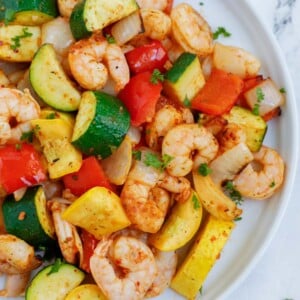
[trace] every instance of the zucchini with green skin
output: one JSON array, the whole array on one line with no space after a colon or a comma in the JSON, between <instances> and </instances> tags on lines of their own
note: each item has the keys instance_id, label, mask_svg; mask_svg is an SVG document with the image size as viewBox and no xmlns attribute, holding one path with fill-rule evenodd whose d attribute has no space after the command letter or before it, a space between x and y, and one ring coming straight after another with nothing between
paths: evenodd
<instances>
[{"instance_id":1,"label":"zucchini with green skin","mask_svg":"<svg viewBox=\"0 0 300 300\"><path fill-rule=\"evenodd\" d=\"M32 1L24 0L19 0L15 1L9 0L0 0L0 21L2 21L20 25L40 25L44 23L49 21L57 16L58 16L58 12L56 2L56 0L30 0Z\"/></svg>"},{"instance_id":2,"label":"zucchini with green skin","mask_svg":"<svg viewBox=\"0 0 300 300\"><path fill-rule=\"evenodd\" d=\"M72 140L72 144L76 146L80 151L87 155L96 155L105 158L111 155L114 151L121 143L125 137L130 125L130 117L129 113L122 102L118 98L99 91L88 91L83 93L80 104L78 113L76 117Z\"/></svg>"},{"instance_id":3,"label":"zucchini with green skin","mask_svg":"<svg viewBox=\"0 0 300 300\"><path fill-rule=\"evenodd\" d=\"M85 276L83 271L82 271L73 265L56 260L55 263L44 268L39 272L37 273L30 283L26 291L25 298L27 300L38 300L43 299L60 300L64 300L68 293L80 284L83 280Z\"/></svg>"},{"instance_id":4,"label":"zucchini with green skin","mask_svg":"<svg viewBox=\"0 0 300 300\"><path fill-rule=\"evenodd\" d=\"M8 61L13 62L28 62L32 61L35 53L40 46L41 32L40 27L36 26L9 25L0 24L0 60Z\"/></svg>"},{"instance_id":5,"label":"zucchini with green skin","mask_svg":"<svg viewBox=\"0 0 300 300\"><path fill-rule=\"evenodd\" d=\"M262 145L265 136L267 131L267 124L261 116L255 115L249 110L238 106L234 106L228 113L223 116L229 123L233 123L241 126L244 131L246 135L246 143L250 150L254 152L258 151Z\"/></svg>"},{"instance_id":6,"label":"zucchini with green skin","mask_svg":"<svg viewBox=\"0 0 300 300\"><path fill-rule=\"evenodd\" d=\"M72 33L75 39L79 39L90 36L92 32L96 31L101 30L108 25L113 23L129 15L135 11L138 10L138 6L135 0L109 0L111 1L103 0L85 0L78 3L74 8L70 18L70 25Z\"/></svg>"},{"instance_id":7,"label":"zucchini with green skin","mask_svg":"<svg viewBox=\"0 0 300 300\"><path fill-rule=\"evenodd\" d=\"M34 246L45 245L51 244L54 240L54 229L51 218L46 209L46 199L42 186L29 187L23 197L17 202L12 194L7 196L3 202L2 209L5 227L7 233L14 235Z\"/></svg>"},{"instance_id":8,"label":"zucchini with green skin","mask_svg":"<svg viewBox=\"0 0 300 300\"><path fill-rule=\"evenodd\" d=\"M56 56L55 50L51 44L43 44L35 54L29 69L29 74L30 82L34 90L43 101L50 106L56 109L64 111L74 111L78 109L81 95L78 90L74 87L72 83L65 73L61 65Z\"/></svg>"},{"instance_id":9,"label":"zucchini with green skin","mask_svg":"<svg viewBox=\"0 0 300 300\"><path fill-rule=\"evenodd\" d=\"M164 87L164 91L166 95L173 99L176 99L185 105L189 105L189 103L199 91L205 83L204 75L203 75L199 59L196 55L191 53L185 52L177 59L171 69L167 72L165 76ZM184 103L187 101L188 103Z\"/></svg>"}]
</instances>

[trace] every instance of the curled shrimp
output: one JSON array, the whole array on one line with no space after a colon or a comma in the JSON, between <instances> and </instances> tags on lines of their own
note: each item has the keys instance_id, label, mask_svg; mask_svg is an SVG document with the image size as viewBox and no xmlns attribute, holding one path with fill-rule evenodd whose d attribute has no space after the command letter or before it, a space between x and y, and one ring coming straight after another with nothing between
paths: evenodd
<instances>
[{"instance_id":1,"label":"curled shrimp","mask_svg":"<svg viewBox=\"0 0 300 300\"><path fill-rule=\"evenodd\" d=\"M169 174L173 176L184 176L194 169L198 168L203 163L208 163L216 156L218 149L218 143L214 136L207 130L203 127L196 124L180 124L171 129L163 139L162 148L162 155L166 155L172 158L166 168Z\"/></svg>"},{"instance_id":2,"label":"curled shrimp","mask_svg":"<svg viewBox=\"0 0 300 300\"><path fill-rule=\"evenodd\" d=\"M160 10L162 11L166 9L168 4L168 0L139 0L135 1L137 2L140 8L145 9L143 8L150 9L155 9Z\"/></svg>"},{"instance_id":3,"label":"curled shrimp","mask_svg":"<svg viewBox=\"0 0 300 300\"><path fill-rule=\"evenodd\" d=\"M61 216L63 212L67 207L66 203L62 203L54 198L49 204L52 213L53 221L58 242L61 251L63 256L66 261L73 264L77 262L79 254L80 259L82 256L82 245L81 240L78 234L75 226L64 220L63 220Z\"/></svg>"},{"instance_id":4,"label":"curled shrimp","mask_svg":"<svg viewBox=\"0 0 300 300\"><path fill-rule=\"evenodd\" d=\"M157 272L157 268L154 256L149 247L143 242L135 238L131 237L120 236L115 239L103 239L98 243L90 260L90 267L92 275L95 281L107 298L112 300L127 299L136 300L143 299L147 291L153 282Z\"/></svg>"},{"instance_id":5,"label":"curled shrimp","mask_svg":"<svg viewBox=\"0 0 300 300\"><path fill-rule=\"evenodd\" d=\"M7 234L0 234L0 272L10 275L17 274L21 274L26 273L35 269L43 263L35 257L34 248L28 244L24 241L13 235Z\"/></svg>"},{"instance_id":6,"label":"curled shrimp","mask_svg":"<svg viewBox=\"0 0 300 300\"><path fill-rule=\"evenodd\" d=\"M171 105L167 104L161 108L155 115L152 122L148 123L146 126L146 142L149 147L154 150L160 150L161 146L162 138L166 135L169 130L179 124L184 123L193 123L193 116L190 110L185 108L179 110Z\"/></svg>"},{"instance_id":7,"label":"curled shrimp","mask_svg":"<svg viewBox=\"0 0 300 300\"><path fill-rule=\"evenodd\" d=\"M157 266L158 271L156 276L151 286L146 293L146 297L154 297L160 295L164 290L170 286L170 283L175 273L178 261L178 257L175 251L161 251L157 249L152 248Z\"/></svg>"},{"instance_id":8,"label":"curled shrimp","mask_svg":"<svg viewBox=\"0 0 300 300\"><path fill-rule=\"evenodd\" d=\"M192 7L186 3L182 3L173 8L171 12L172 28L172 34L174 38L183 49L188 52L194 53L200 56L204 56L212 53L213 49L213 42L211 29L205 19Z\"/></svg>"},{"instance_id":9,"label":"curled shrimp","mask_svg":"<svg viewBox=\"0 0 300 300\"><path fill-rule=\"evenodd\" d=\"M253 153L254 161L259 166L255 166L251 163L246 166L235 178L233 182L235 187L243 196L252 198L260 200L265 199L270 197L279 189L283 182L284 176L284 163L281 157L274 149L264 146L257 152Z\"/></svg>"},{"instance_id":10,"label":"curled shrimp","mask_svg":"<svg viewBox=\"0 0 300 300\"><path fill-rule=\"evenodd\" d=\"M75 6L79 1L77 0L58 0L57 2L60 15L64 17L69 18L71 15L72 11Z\"/></svg>"},{"instance_id":11,"label":"curled shrimp","mask_svg":"<svg viewBox=\"0 0 300 300\"><path fill-rule=\"evenodd\" d=\"M115 83L115 89L118 91L124 87L129 80L129 68L125 57L120 47L115 44L109 44L103 36L95 33L91 38L80 40L72 45L69 50L68 59L71 72L76 81L85 89L98 90L104 87L108 79L109 74Z\"/></svg>"},{"instance_id":12,"label":"curled shrimp","mask_svg":"<svg viewBox=\"0 0 300 300\"><path fill-rule=\"evenodd\" d=\"M152 9L141 9L140 11L146 36L152 39L161 40L165 39L170 33L171 31L171 20L169 16L160 10Z\"/></svg>"},{"instance_id":13,"label":"curled shrimp","mask_svg":"<svg viewBox=\"0 0 300 300\"><path fill-rule=\"evenodd\" d=\"M31 95L28 89L25 89L24 92L16 89L6 88L0 88L0 144L4 144L8 142L14 142L19 141L21 137L23 132L31 130L31 126L29 121L38 118L40 113L40 106Z\"/></svg>"}]
</instances>

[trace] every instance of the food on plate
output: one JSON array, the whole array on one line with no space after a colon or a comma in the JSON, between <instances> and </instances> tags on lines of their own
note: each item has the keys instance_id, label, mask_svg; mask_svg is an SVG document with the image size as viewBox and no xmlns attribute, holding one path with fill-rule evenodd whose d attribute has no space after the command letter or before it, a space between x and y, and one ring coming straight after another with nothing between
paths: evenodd
<instances>
[{"instance_id":1,"label":"food on plate","mask_svg":"<svg viewBox=\"0 0 300 300\"><path fill-rule=\"evenodd\" d=\"M53 0L18 2L3 0L0 12L0 145L0 271L6 279L0 295L13 297L25 295L25 299L143 299L160 295L168 288L188 299L195 299L210 272L231 240L230 235L243 215L242 201L270 199L283 185L285 174L285 164L279 153L265 143L270 121L280 117L281 108L285 103L285 97L270 73L267 77L261 72L261 60L248 50L216 41L220 33L213 33L211 26L198 10L186 3L174 4L172 0L149 1ZM223 30L228 39L230 44L230 34Z\"/></svg>"}]
</instances>

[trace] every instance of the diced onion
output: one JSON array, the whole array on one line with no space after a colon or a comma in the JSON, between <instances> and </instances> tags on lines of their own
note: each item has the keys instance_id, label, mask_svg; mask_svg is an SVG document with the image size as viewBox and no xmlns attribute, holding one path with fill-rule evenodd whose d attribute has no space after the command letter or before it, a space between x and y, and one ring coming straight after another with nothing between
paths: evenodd
<instances>
[{"instance_id":1,"label":"diced onion","mask_svg":"<svg viewBox=\"0 0 300 300\"><path fill-rule=\"evenodd\" d=\"M217 185L221 185L225 180L229 180L233 179L236 174L247 164L253 160L253 156L251 152L245 143L240 143L228 150L223 153L211 162L210 166L209 166L212 171L211 175L212 179Z\"/></svg>"},{"instance_id":2,"label":"diced onion","mask_svg":"<svg viewBox=\"0 0 300 300\"><path fill-rule=\"evenodd\" d=\"M17 190L13 193L15 201L18 201L22 199L25 194L27 190L27 187L23 187Z\"/></svg>"},{"instance_id":3,"label":"diced onion","mask_svg":"<svg viewBox=\"0 0 300 300\"><path fill-rule=\"evenodd\" d=\"M111 33L113 37L118 45L122 45L126 43L132 39L134 37L140 33L143 32L143 28L141 18L139 12L137 11L114 24L111 29Z\"/></svg>"},{"instance_id":4,"label":"diced onion","mask_svg":"<svg viewBox=\"0 0 300 300\"><path fill-rule=\"evenodd\" d=\"M262 81L262 82L246 92L244 95L248 105L252 110L257 105L259 115L262 116L273 110L278 107L284 104L284 97L277 86L272 79L268 78ZM262 95L262 99L258 99L258 90L261 88L260 93Z\"/></svg>"}]
</instances>

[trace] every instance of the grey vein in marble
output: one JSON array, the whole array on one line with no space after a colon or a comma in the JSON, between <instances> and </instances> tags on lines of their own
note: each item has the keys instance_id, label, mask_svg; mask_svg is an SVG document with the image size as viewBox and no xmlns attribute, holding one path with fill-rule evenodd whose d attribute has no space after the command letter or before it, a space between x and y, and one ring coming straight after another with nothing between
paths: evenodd
<instances>
[{"instance_id":1,"label":"grey vein in marble","mask_svg":"<svg viewBox=\"0 0 300 300\"><path fill-rule=\"evenodd\" d=\"M292 14L294 6L297 0L278 0L277 2L275 20L273 29L275 34L280 34L289 23L292 23Z\"/></svg>"}]
</instances>

